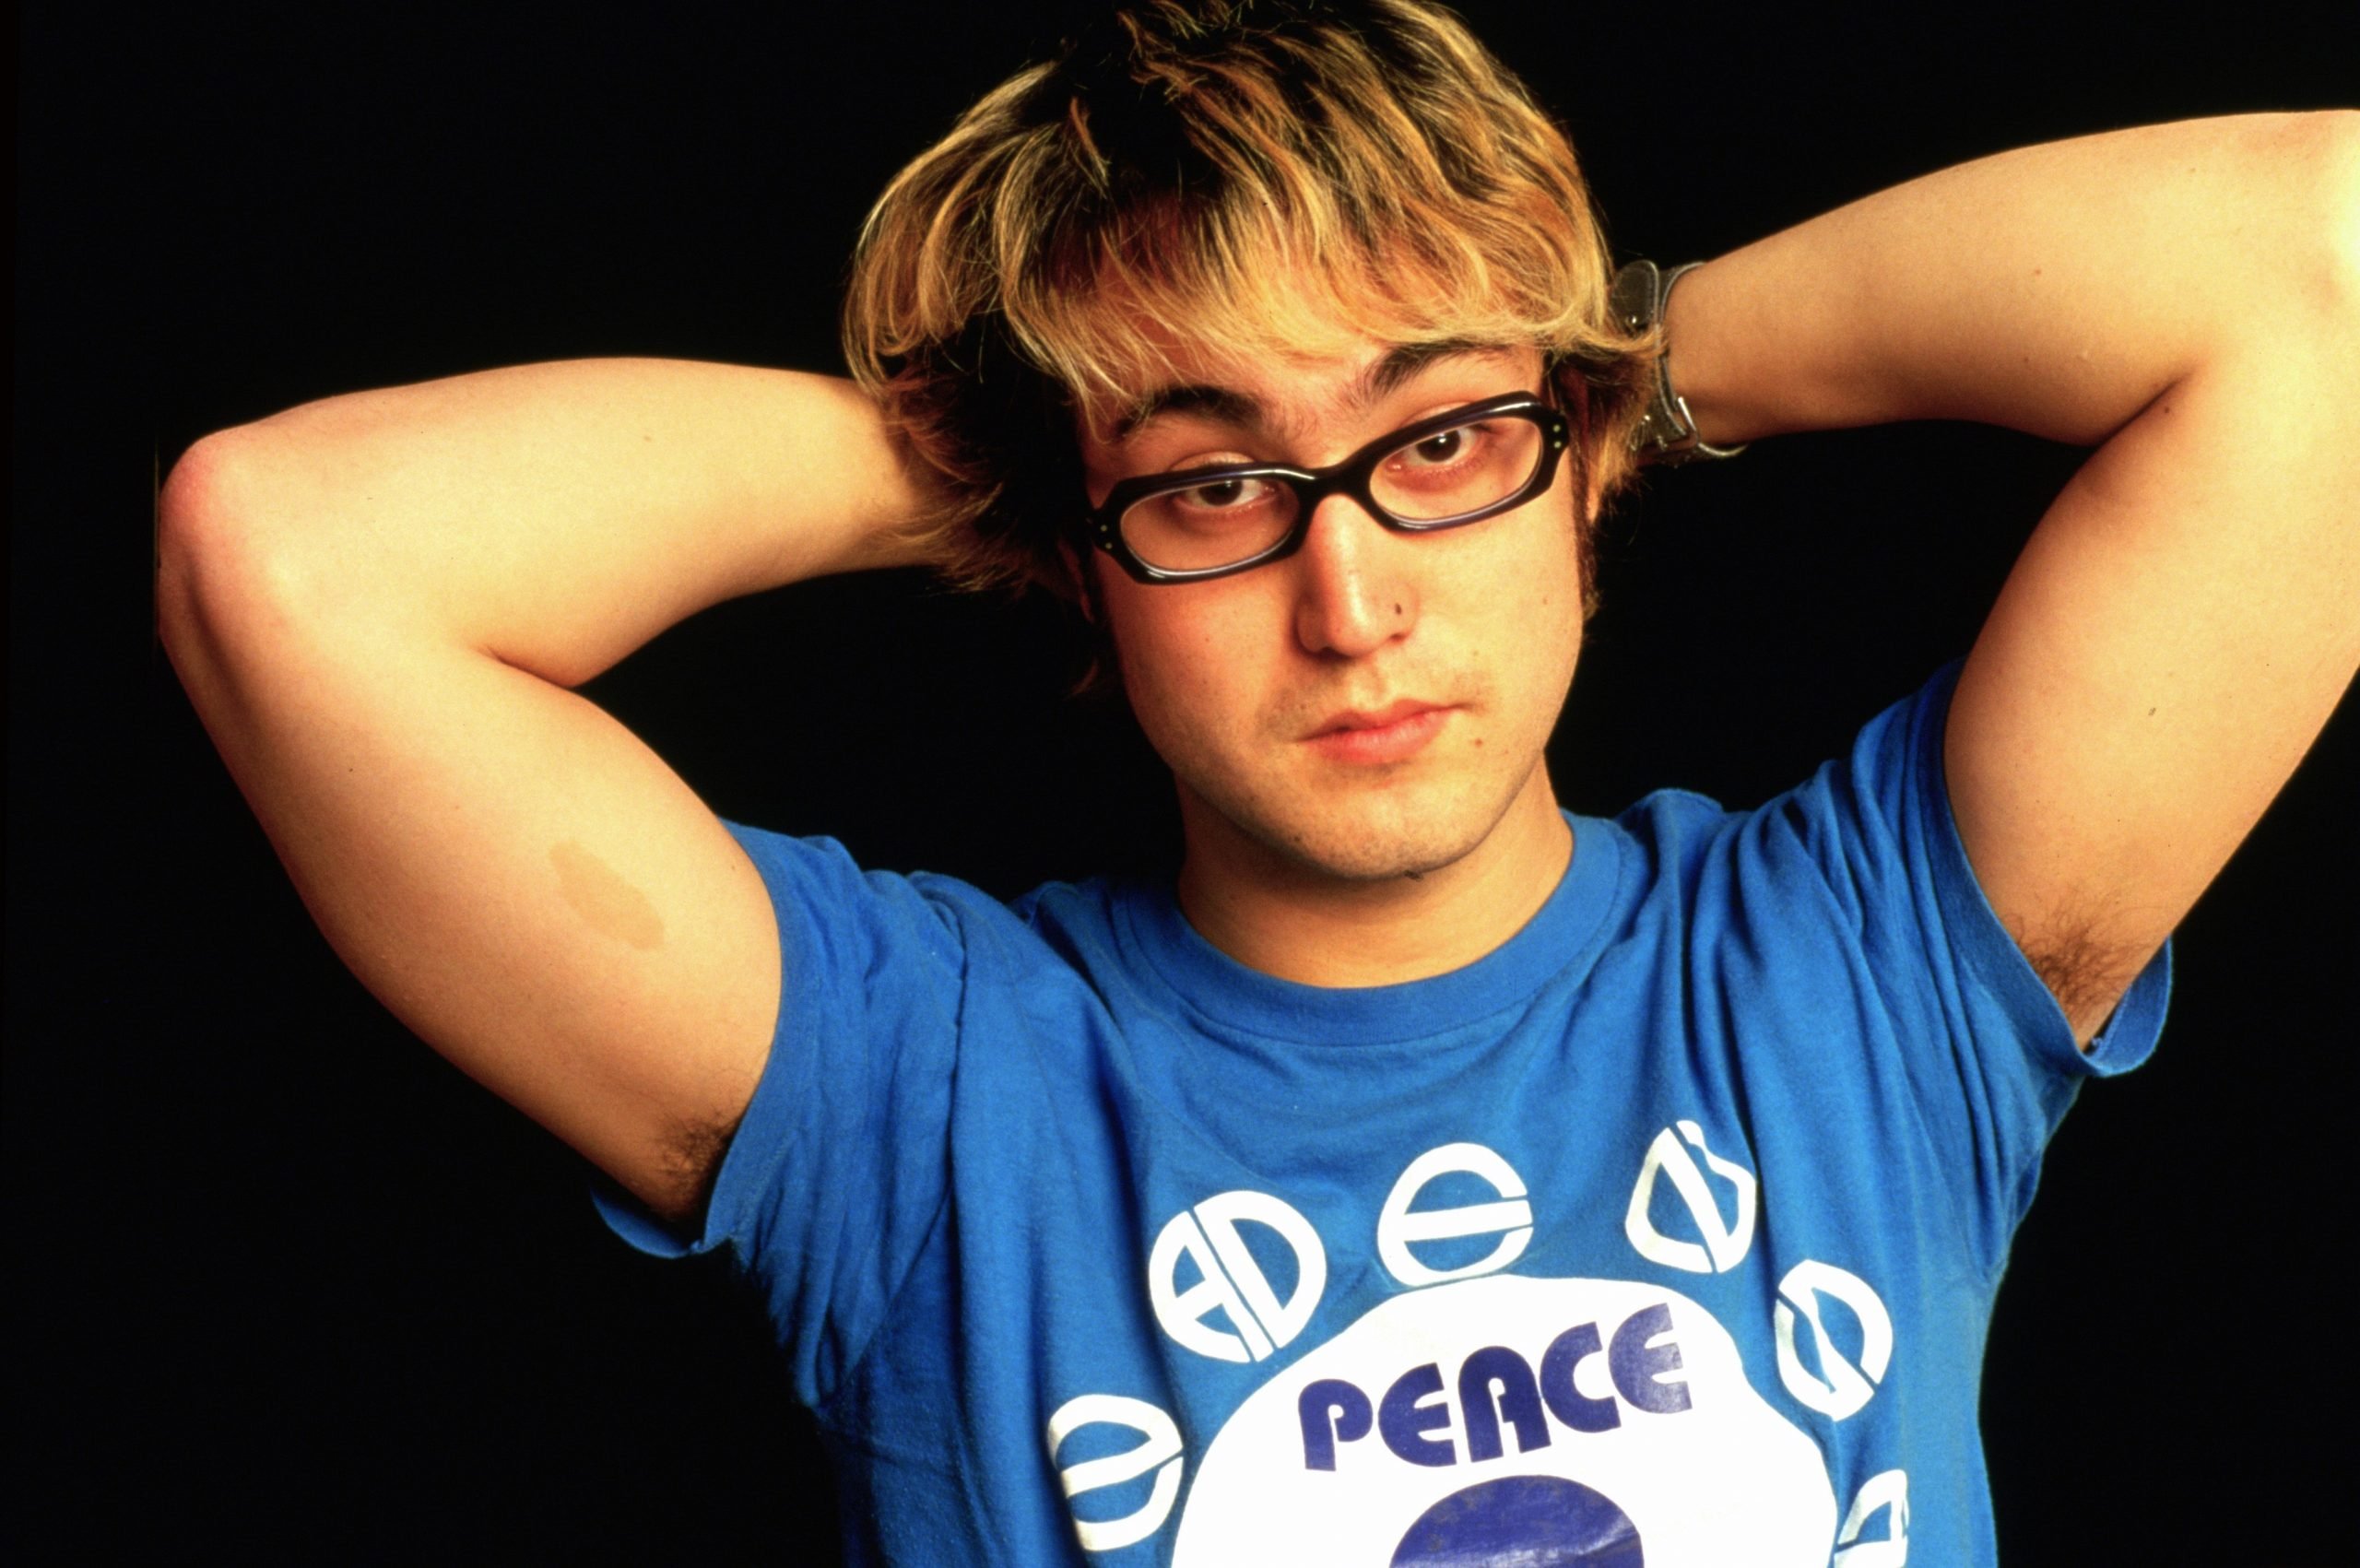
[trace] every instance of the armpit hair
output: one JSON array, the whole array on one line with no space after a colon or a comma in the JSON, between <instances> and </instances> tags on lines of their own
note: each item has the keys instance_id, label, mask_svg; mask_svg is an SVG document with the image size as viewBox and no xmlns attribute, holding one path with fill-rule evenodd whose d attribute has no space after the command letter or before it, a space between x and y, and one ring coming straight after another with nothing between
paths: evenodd
<instances>
[{"instance_id":1,"label":"armpit hair","mask_svg":"<svg viewBox=\"0 0 2360 1568\"><path fill-rule=\"evenodd\" d=\"M709 1203L719 1169L731 1146L743 1116L735 1116L722 1120L681 1123L661 1147L662 1171L678 1196L682 1213L700 1216Z\"/></svg>"},{"instance_id":2,"label":"armpit hair","mask_svg":"<svg viewBox=\"0 0 2360 1568\"><path fill-rule=\"evenodd\" d=\"M2053 921L2019 943L2028 961L2057 1001L2078 1034L2094 1033L2102 1026L2150 955L2136 945L2105 937L2096 919L2083 917Z\"/></svg>"}]
</instances>

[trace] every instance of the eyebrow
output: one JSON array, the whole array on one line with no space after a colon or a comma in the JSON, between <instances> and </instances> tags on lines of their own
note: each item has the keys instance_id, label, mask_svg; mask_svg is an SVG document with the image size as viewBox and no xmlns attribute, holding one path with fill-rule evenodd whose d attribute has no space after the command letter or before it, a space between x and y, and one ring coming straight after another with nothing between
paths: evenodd
<instances>
[{"instance_id":1,"label":"eyebrow","mask_svg":"<svg viewBox=\"0 0 2360 1568\"><path fill-rule=\"evenodd\" d=\"M1233 388L1211 384L1187 383L1155 389L1140 396L1116 421L1113 439L1118 445L1152 419L1170 414L1192 414L1221 423L1255 427L1267 426L1268 414L1261 400ZM1504 351L1500 345L1455 338L1394 347L1364 371L1346 395L1353 407L1363 407L1390 393L1436 360L1457 356Z\"/></svg>"}]
</instances>

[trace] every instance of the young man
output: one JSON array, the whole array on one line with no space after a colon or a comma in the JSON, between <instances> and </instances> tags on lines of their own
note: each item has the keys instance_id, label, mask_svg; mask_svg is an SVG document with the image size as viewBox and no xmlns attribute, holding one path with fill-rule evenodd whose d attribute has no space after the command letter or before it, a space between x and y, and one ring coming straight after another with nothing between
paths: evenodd
<instances>
[{"instance_id":1,"label":"young man","mask_svg":"<svg viewBox=\"0 0 2360 1568\"><path fill-rule=\"evenodd\" d=\"M1667 360L1615 310L1570 153L1460 31L1423 11L1359 18L1144 16L1122 37L1003 88L887 195L856 275L851 342L875 395L811 378L651 363L544 367L315 405L200 445L167 489L163 606L174 660L323 926L360 975L427 1039L585 1151L657 1217L614 1211L648 1245L696 1232L743 1256L765 1291L796 1378L844 1455L855 1539L886 1560L1311 1561L1824 1562L1988 1556L1973 1371L2006 1241L2076 1077L2135 1063L2160 1022L2162 941L2302 752L2360 652L2352 525L2354 131L2335 119L2198 124L2027 151L1925 180L1711 263L1670 296ZM1723 447L1785 431L1915 417L1979 418L2100 448L2047 515L1964 670L1871 725L1850 760L1748 817L1658 797L1613 823L1560 814L1540 754L1580 648L1587 533L1647 415ZM1076 595L1178 785L1188 849L1176 886L1053 889L1009 910L942 880L864 878L829 846L722 829L648 751L566 690L702 604L805 576L918 559L1030 573Z\"/></svg>"}]
</instances>

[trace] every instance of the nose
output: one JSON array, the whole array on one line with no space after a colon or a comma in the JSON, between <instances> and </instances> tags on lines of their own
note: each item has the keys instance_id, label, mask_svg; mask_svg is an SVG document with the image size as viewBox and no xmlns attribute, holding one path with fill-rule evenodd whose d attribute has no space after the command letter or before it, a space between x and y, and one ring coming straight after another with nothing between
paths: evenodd
<instances>
[{"instance_id":1,"label":"nose","mask_svg":"<svg viewBox=\"0 0 2360 1568\"><path fill-rule=\"evenodd\" d=\"M1388 530L1353 499L1338 494L1323 501L1292 564L1296 579L1295 631L1299 644L1309 654L1359 658L1410 632L1416 623L1419 607L1414 577L1406 555L1417 541Z\"/></svg>"}]
</instances>

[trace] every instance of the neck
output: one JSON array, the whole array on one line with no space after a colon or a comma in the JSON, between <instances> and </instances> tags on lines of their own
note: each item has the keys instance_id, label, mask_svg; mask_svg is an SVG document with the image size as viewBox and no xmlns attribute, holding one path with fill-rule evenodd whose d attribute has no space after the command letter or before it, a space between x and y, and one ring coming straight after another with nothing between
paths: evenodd
<instances>
[{"instance_id":1,"label":"neck","mask_svg":"<svg viewBox=\"0 0 2360 1568\"><path fill-rule=\"evenodd\" d=\"M1574 838L1558 808L1544 767L1539 767L1496 824L1474 848L1448 864L1420 873L1379 878L1347 878L1313 867L1241 832L1233 822L1182 791L1187 850L1177 884L1181 909L1200 936L1238 962L1281 979L1327 987L1365 987L1423 979L1463 967L1495 949L1524 926L1552 894L1571 861Z\"/></svg>"}]
</instances>

